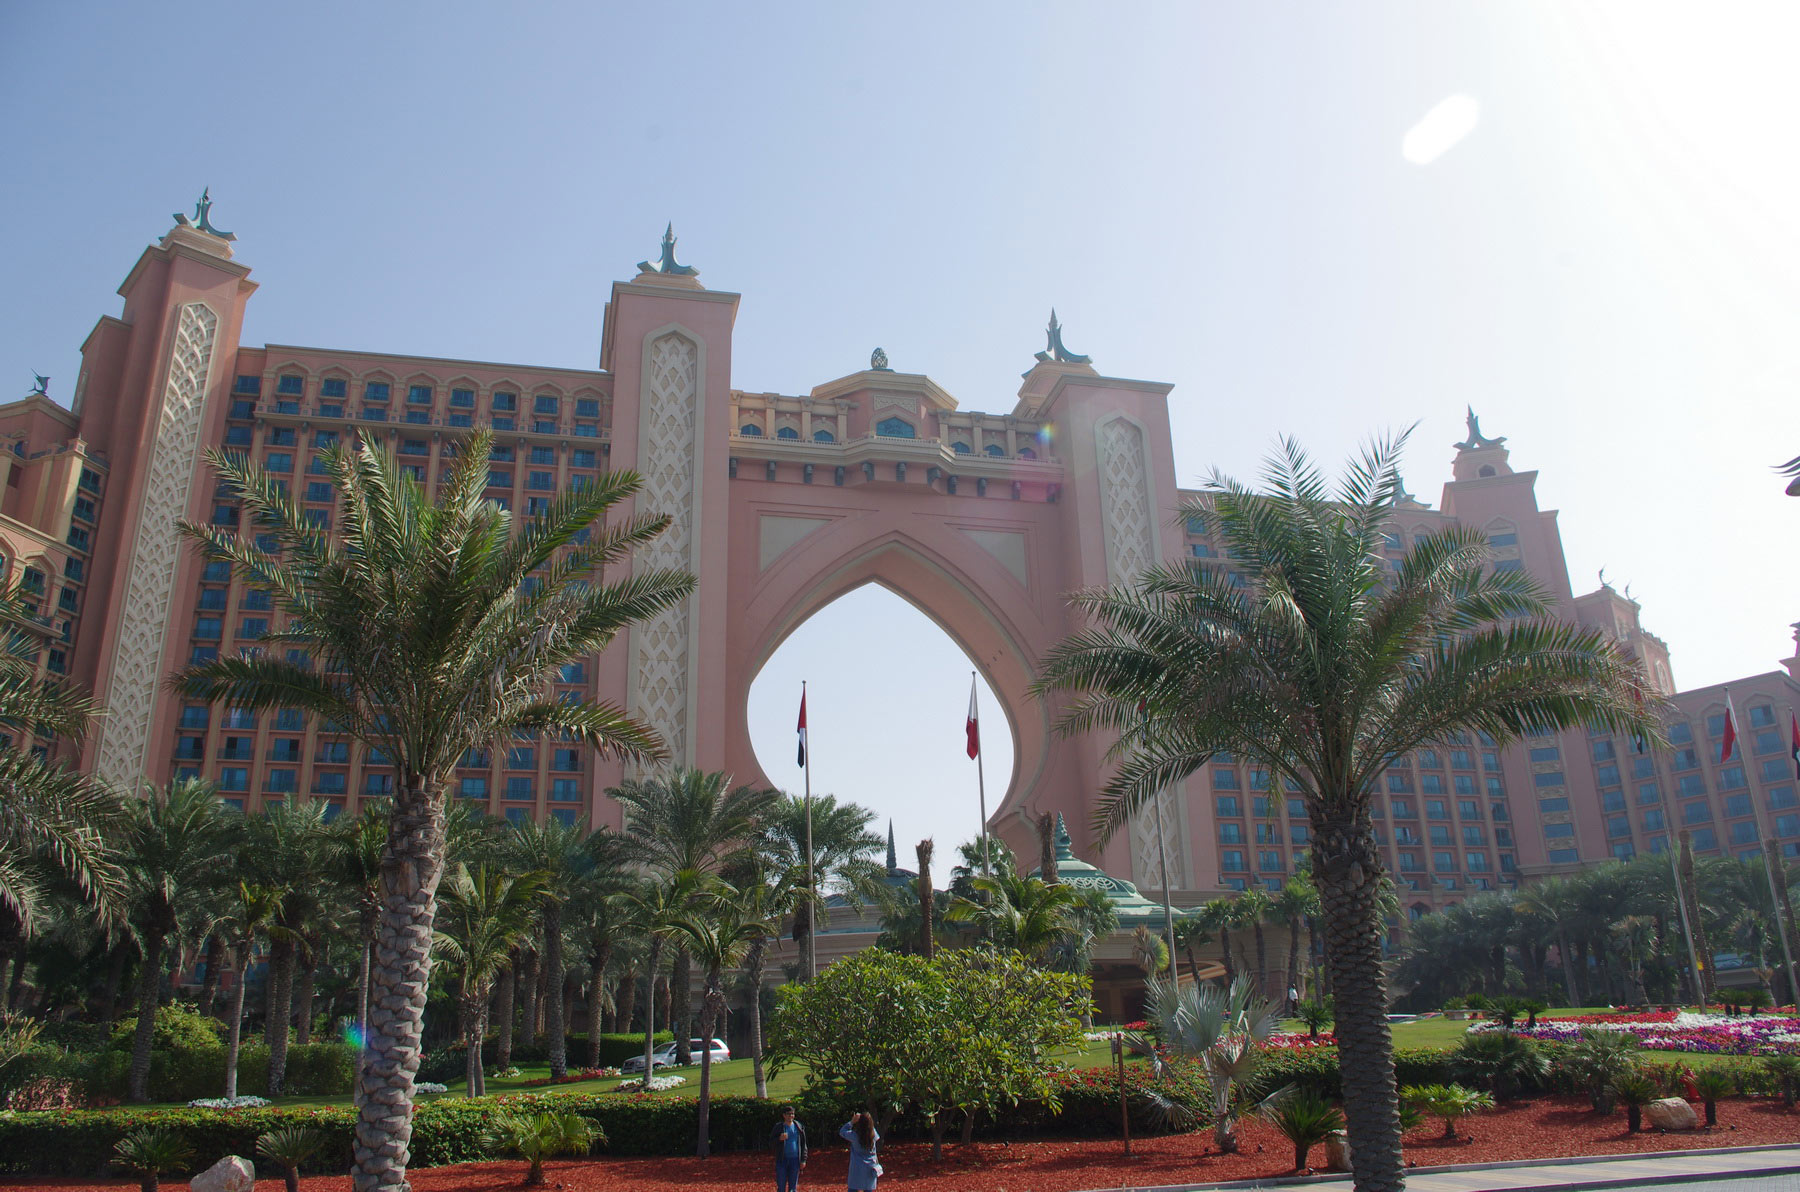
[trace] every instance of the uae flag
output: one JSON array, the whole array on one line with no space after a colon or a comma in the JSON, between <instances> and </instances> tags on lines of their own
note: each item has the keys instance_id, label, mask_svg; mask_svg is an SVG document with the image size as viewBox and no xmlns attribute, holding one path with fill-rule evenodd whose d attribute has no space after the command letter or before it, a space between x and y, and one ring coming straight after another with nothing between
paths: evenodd
<instances>
[{"instance_id":1,"label":"uae flag","mask_svg":"<svg viewBox=\"0 0 1800 1192\"><path fill-rule=\"evenodd\" d=\"M978 714L975 679L972 675L971 684L971 692L966 721L966 755L971 759L977 758L980 752Z\"/></svg>"},{"instance_id":2,"label":"uae flag","mask_svg":"<svg viewBox=\"0 0 1800 1192\"><path fill-rule=\"evenodd\" d=\"M800 704L797 725L798 748L797 757L797 765L804 768L806 764L807 752L807 730L806 697L804 685Z\"/></svg>"},{"instance_id":3,"label":"uae flag","mask_svg":"<svg viewBox=\"0 0 1800 1192\"><path fill-rule=\"evenodd\" d=\"M1728 760L1736 743L1737 731L1735 723L1735 711L1729 693L1726 695L1726 709L1721 748L1720 764Z\"/></svg>"},{"instance_id":4,"label":"uae flag","mask_svg":"<svg viewBox=\"0 0 1800 1192\"><path fill-rule=\"evenodd\" d=\"M1800 714L1792 715L1790 746L1795 765L1796 777L1800 779Z\"/></svg>"}]
</instances>

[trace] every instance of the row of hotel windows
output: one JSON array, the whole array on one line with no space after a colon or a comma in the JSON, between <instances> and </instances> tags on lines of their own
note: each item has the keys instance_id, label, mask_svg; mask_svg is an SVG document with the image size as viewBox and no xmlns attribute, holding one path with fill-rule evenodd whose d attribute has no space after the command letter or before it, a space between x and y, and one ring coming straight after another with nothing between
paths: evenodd
<instances>
[{"instance_id":1,"label":"row of hotel windows","mask_svg":"<svg viewBox=\"0 0 1800 1192\"><path fill-rule=\"evenodd\" d=\"M909 439L917 438L917 430L911 423L899 418L889 418L876 423L876 436ZM800 430L790 426L783 426L776 429L775 439L795 442L801 438ZM764 437L763 428L753 423L745 423L739 427L739 435L745 437ZM835 433L828 429L814 429L811 440L818 443L832 443L836 441ZM957 440L950 443L954 453L966 455L975 453L969 442ZM983 449L983 454L993 457L1005 457L1006 451L999 443L989 443ZM1035 449L1027 447L1019 450L1017 458L1028 460L1037 459Z\"/></svg>"},{"instance_id":2,"label":"row of hotel windows","mask_svg":"<svg viewBox=\"0 0 1800 1192\"><path fill-rule=\"evenodd\" d=\"M565 399L553 394L537 394L532 399L531 412L536 415L559 416ZM494 411L512 413L519 410L519 393L506 391L493 391L488 404ZM364 385L362 399L366 403L385 404L391 401L391 385L385 382L369 382ZM304 378L296 375L282 375L277 379L276 394L280 396L304 397ZM452 387L449 391L448 408L473 410L476 405L476 390ZM436 403L435 387L427 385L410 385L405 404L429 406ZM319 397L330 399L346 399L348 394L347 380L327 378L320 383ZM601 411L600 398L575 398L573 405L575 416L599 418ZM261 395L261 376L240 375L236 379L235 392L244 395Z\"/></svg>"},{"instance_id":3,"label":"row of hotel windows","mask_svg":"<svg viewBox=\"0 0 1800 1192\"><path fill-rule=\"evenodd\" d=\"M575 824L581 812L577 807L557 806L549 809L550 818L563 824ZM522 824L531 821L531 808L523 806L510 806L502 809L503 816L510 823ZM346 811L345 801L341 799L327 799L324 804L324 819L328 822L334 821ZM245 811L247 800L243 795L226 795L221 797L221 803L240 812ZM196 778L199 774L190 768L185 768L178 773L177 778Z\"/></svg>"},{"instance_id":4,"label":"row of hotel windows","mask_svg":"<svg viewBox=\"0 0 1800 1192\"><path fill-rule=\"evenodd\" d=\"M1431 855L1431 871L1440 874L1476 874L1492 872L1488 855L1484 852L1459 853L1452 851L1433 851ZM1227 848L1220 851L1221 870L1225 873L1243 873L1250 869L1246 850ZM1286 866L1285 856L1280 850L1257 850L1256 871L1262 873L1285 872ZM1418 852L1402 851L1397 854L1398 868L1401 873L1423 873L1426 869ZM1499 872L1515 872L1515 861L1511 854L1501 854Z\"/></svg>"},{"instance_id":5,"label":"row of hotel windows","mask_svg":"<svg viewBox=\"0 0 1800 1192\"><path fill-rule=\"evenodd\" d=\"M573 401L575 421L567 426L559 421L563 400L546 394L534 399L532 417L520 423L516 393L495 392L492 410L481 412L485 422L497 431L529 430L539 434L570 433L577 437L599 437L602 433L600 400L580 397ZM473 428L477 414L472 390L452 390L450 407L444 423L450 427ZM382 423L391 421L387 405L367 403L387 400L385 393L378 399L368 398L355 416L360 421ZM415 425L433 425L433 411L429 404L407 409L392 421ZM256 404L248 400L234 401L228 417L245 423L256 416ZM238 446L250 444L251 427L238 425L227 427L226 445ZM339 419L348 417L341 402L321 401L316 411L319 417ZM301 414L299 401L275 401L276 414Z\"/></svg>"},{"instance_id":6,"label":"row of hotel windows","mask_svg":"<svg viewBox=\"0 0 1800 1192\"><path fill-rule=\"evenodd\" d=\"M293 427L269 427L263 443L264 448L299 447L298 436ZM569 448L568 453L570 466L576 468L595 468L602 452L592 448ZM549 446L532 446L523 457L536 465L556 465L561 448ZM422 439L402 438L395 452L401 456L429 456L431 452L429 441ZM311 447L321 450L337 445L343 436L336 430L315 430L311 438ZM511 462L520 457L510 444L492 444L489 453L490 461ZM272 471L292 471L293 453L278 453L265 457L284 461L285 467L266 466ZM458 454L459 444L445 441L438 450L442 458L453 458ZM317 475L323 471L323 460L313 457L307 470Z\"/></svg>"}]
</instances>

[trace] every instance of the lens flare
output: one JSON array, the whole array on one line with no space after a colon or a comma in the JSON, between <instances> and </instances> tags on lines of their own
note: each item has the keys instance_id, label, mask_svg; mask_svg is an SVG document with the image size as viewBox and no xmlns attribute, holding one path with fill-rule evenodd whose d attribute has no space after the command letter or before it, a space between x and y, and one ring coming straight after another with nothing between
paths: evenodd
<instances>
[{"instance_id":1,"label":"lens flare","mask_svg":"<svg viewBox=\"0 0 1800 1192\"><path fill-rule=\"evenodd\" d=\"M1429 164L1466 138L1479 123L1480 105L1475 99L1465 94L1453 94L1439 103L1404 135L1401 154L1410 163L1421 166Z\"/></svg>"}]
</instances>

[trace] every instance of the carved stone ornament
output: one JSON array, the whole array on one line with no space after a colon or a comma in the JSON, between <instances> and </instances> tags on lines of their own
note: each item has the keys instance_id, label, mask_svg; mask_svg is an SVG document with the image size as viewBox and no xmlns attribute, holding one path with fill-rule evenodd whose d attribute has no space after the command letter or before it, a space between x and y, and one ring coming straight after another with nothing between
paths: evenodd
<instances>
[{"instance_id":1,"label":"carved stone ornament","mask_svg":"<svg viewBox=\"0 0 1800 1192\"><path fill-rule=\"evenodd\" d=\"M1092 364L1090 356L1072 353L1062 343L1062 328L1053 307L1047 330L1047 350L1035 353L1035 359L1041 362L1049 362L1073 364Z\"/></svg>"},{"instance_id":2,"label":"carved stone ornament","mask_svg":"<svg viewBox=\"0 0 1800 1192\"><path fill-rule=\"evenodd\" d=\"M197 202L194 215L192 219L181 213L174 213L173 218L179 226L190 227L226 241L235 241L235 234L218 230L210 224L209 214L212 203L209 186Z\"/></svg>"},{"instance_id":3,"label":"carved stone ornament","mask_svg":"<svg viewBox=\"0 0 1800 1192\"><path fill-rule=\"evenodd\" d=\"M872 353L870 360L870 370L875 371L891 371L888 356L882 348L878 347Z\"/></svg>"},{"instance_id":4,"label":"carved stone ornament","mask_svg":"<svg viewBox=\"0 0 1800 1192\"><path fill-rule=\"evenodd\" d=\"M648 261L638 262L638 269L643 273L658 273L671 276L697 276L698 272L695 268L680 264L675 258L675 248L677 240L673 235L671 222L666 228L661 244L660 261L654 264Z\"/></svg>"}]
</instances>

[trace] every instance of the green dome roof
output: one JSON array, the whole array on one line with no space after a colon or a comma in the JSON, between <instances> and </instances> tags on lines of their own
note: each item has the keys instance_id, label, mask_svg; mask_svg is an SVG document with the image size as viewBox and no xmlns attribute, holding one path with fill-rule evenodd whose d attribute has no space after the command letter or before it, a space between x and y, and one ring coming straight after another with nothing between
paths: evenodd
<instances>
[{"instance_id":1,"label":"green dome roof","mask_svg":"<svg viewBox=\"0 0 1800 1192\"><path fill-rule=\"evenodd\" d=\"M1134 926L1141 922L1162 923L1164 905L1145 898L1133 883L1113 877L1097 867L1076 858L1063 816L1058 813L1054 837L1056 880L1077 890L1095 889L1104 892L1123 926ZM1177 918L1193 913L1182 908L1171 908ZM1041 876L1040 870L1033 870L1033 876Z\"/></svg>"}]
</instances>

